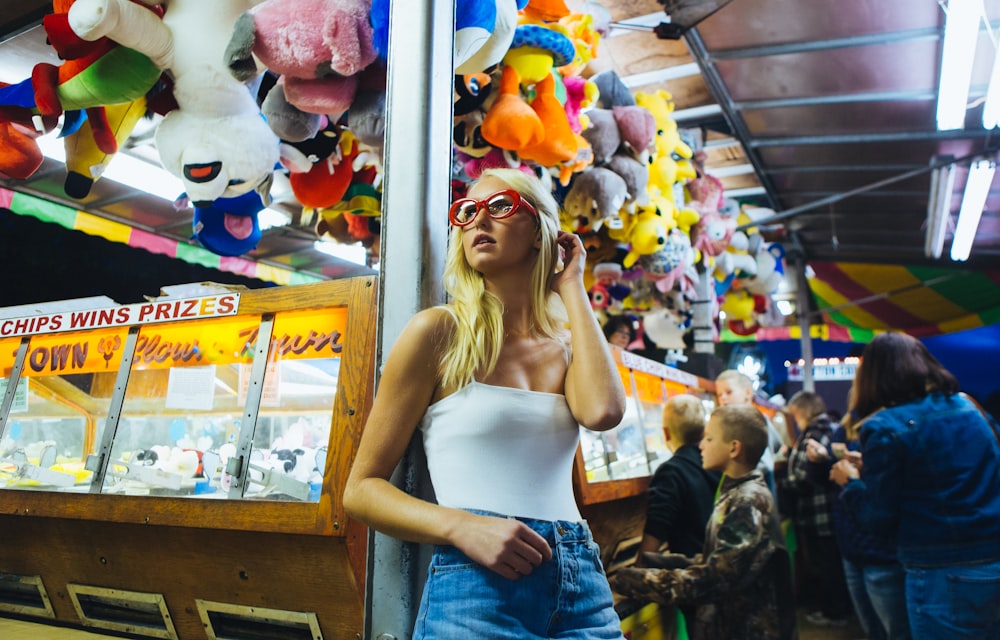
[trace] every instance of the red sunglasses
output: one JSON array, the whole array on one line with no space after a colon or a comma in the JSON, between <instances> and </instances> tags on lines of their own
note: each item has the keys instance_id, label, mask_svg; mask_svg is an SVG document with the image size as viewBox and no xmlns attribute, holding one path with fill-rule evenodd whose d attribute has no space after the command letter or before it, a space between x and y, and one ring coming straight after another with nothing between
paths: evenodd
<instances>
[{"instance_id":1,"label":"red sunglasses","mask_svg":"<svg viewBox=\"0 0 1000 640\"><path fill-rule=\"evenodd\" d=\"M454 201L449 210L449 219L452 225L459 227L467 226L474 220L481 209L485 209L488 215L493 219L497 220L507 218L513 215L522 207L534 216L539 217L536 208L516 191L512 189L508 189L499 191L480 200L469 198L464 198Z\"/></svg>"}]
</instances>

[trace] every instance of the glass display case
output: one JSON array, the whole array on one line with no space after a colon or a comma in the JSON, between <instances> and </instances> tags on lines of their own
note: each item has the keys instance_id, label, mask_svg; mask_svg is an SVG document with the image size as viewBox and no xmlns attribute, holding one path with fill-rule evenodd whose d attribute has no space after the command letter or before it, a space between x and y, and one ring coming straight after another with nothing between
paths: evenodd
<instances>
[{"instance_id":1,"label":"glass display case","mask_svg":"<svg viewBox=\"0 0 1000 640\"><path fill-rule=\"evenodd\" d=\"M372 394L374 341L374 278L360 279L181 300L158 300L145 304L0 322L0 407L0 504L24 502L11 496L24 490L53 494L134 497L191 502L298 503L314 507L299 514L301 523L324 521L332 529L343 512L338 500ZM233 520L234 527L256 528L249 513ZM80 517L104 517L77 504ZM86 325L114 325L68 331ZM126 508L112 517L129 518Z\"/></svg>"},{"instance_id":2,"label":"glass display case","mask_svg":"<svg viewBox=\"0 0 1000 640\"><path fill-rule=\"evenodd\" d=\"M123 342L127 333L125 327L87 331L34 335L24 340L10 338L0 341L0 365L6 377L0 387L5 391L20 350L24 350L17 387L10 400L0 444L0 488L66 492L87 492L94 474L85 468L87 456L94 452L95 445L103 436L110 405L110 396L94 392L95 380L113 378L121 362L121 353L112 346Z\"/></svg>"},{"instance_id":3,"label":"glass display case","mask_svg":"<svg viewBox=\"0 0 1000 640\"><path fill-rule=\"evenodd\" d=\"M713 399L709 392L711 384L693 375L612 347L626 395L626 409L620 424L606 432L594 432L581 428L581 441L577 477L578 491L584 503L611 500L640 492L657 466L670 457L662 429L662 408L669 398L682 393L694 394L711 405Z\"/></svg>"}]
</instances>

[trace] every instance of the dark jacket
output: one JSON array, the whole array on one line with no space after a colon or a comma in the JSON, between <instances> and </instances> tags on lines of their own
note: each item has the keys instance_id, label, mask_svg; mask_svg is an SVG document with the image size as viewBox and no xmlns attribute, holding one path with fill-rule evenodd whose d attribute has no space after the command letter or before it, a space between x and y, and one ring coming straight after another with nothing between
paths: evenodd
<instances>
[{"instance_id":1,"label":"dark jacket","mask_svg":"<svg viewBox=\"0 0 1000 640\"><path fill-rule=\"evenodd\" d=\"M796 638L794 597L792 592L790 564L773 498L759 470L740 478L724 478L722 492L709 521L703 554L692 559L673 554L663 556L676 568L621 568L609 578L616 592L640 601L672 605L692 604L697 606L696 618L687 622L692 640L783 640Z\"/></svg>"},{"instance_id":2,"label":"dark jacket","mask_svg":"<svg viewBox=\"0 0 1000 640\"><path fill-rule=\"evenodd\" d=\"M1000 444L990 425L965 396L934 393L921 400L880 410L864 421L860 430L863 460L862 478L847 483L842 495L846 505L869 530L895 538L900 562L912 566L943 566L1000 560Z\"/></svg>"},{"instance_id":3,"label":"dark jacket","mask_svg":"<svg viewBox=\"0 0 1000 640\"><path fill-rule=\"evenodd\" d=\"M716 490L721 476L720 472L703 470L699 445L691 444L679 447L670 459L658 466L650 482L644 532L662 541L667 541L670 552L691 556L701 552L704 544L705 529L712 510Z\"/></svg>"}]
</instances>

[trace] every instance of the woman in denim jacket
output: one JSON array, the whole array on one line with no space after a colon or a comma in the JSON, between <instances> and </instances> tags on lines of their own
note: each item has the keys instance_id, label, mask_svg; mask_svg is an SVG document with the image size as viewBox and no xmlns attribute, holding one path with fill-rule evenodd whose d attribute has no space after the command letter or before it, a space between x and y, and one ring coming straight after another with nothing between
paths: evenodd
<instances>
[{"instance_id":1,"label":"woman in denim jacket","mask_svg":"<svg viewBox=\"0 0 1000 640\"><path fill-rule=\"evenodd\" d=\"M855 401L851 409L864 418L860 428L861 455L852 454L832 467L831 477L845 488L841 499L868 530L887 535L896 540L897 554L906 571L906 596L912 639L1000 638L1000 433L969 398L958 392L958 382L916 339L896 332L878 335L865 349L855 382Z\"/></svg>"}]
</instances>

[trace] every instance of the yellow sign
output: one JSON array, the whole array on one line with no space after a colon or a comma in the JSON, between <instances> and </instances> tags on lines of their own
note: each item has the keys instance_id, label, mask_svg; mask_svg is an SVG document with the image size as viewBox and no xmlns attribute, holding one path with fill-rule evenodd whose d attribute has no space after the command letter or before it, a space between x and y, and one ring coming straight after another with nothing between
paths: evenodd
<instances>
[{"instance_id":1,"label":"yellow sign","mask_svg":"<svg viewBox=\"0 0 1000 640\"><path fill-rule=\"evenodd\" d=\"M119 369L128 329L124 327L83 332L73 332L37 335L31 337L23 372L25 376L63 375L81 373L113 372Z\"/></svg>"}]
</instances>

